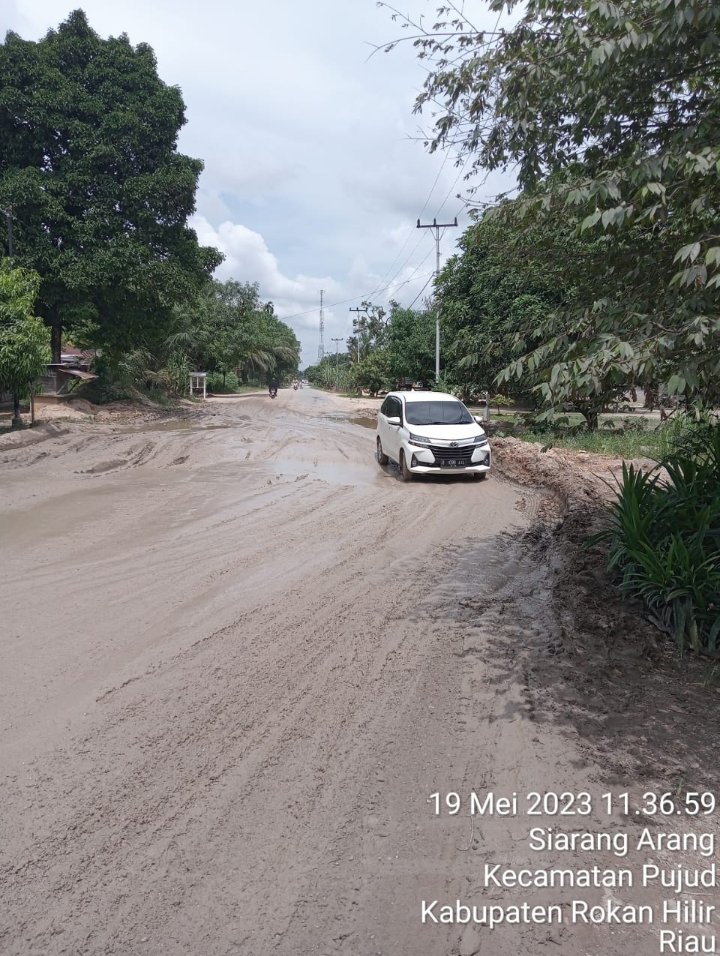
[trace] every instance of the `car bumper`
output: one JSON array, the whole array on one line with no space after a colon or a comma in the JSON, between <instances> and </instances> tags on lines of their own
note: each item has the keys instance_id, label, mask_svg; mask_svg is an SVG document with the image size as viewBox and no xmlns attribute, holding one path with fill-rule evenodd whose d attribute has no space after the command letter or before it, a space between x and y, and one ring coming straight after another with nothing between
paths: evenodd
<instances>
[{"instance_id":1,"label":"car bumper","mask_svg":"<svg viewBox=\"0 0 720 956\"><path fill-rule=\"evenodd\" d=\"M491 467L491 452L487 447L474 449L472 457L468 462L462 462L452 465L437 461L431 451L412 446L405 449L406 457L410 471L419 474L480 474L488 472Z\"/></svg>"}]
</instances>

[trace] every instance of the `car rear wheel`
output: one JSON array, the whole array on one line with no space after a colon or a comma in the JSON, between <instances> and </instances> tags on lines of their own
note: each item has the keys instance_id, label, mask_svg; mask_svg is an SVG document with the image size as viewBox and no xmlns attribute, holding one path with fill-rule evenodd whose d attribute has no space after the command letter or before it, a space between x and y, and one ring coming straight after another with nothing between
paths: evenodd
<instances>
[{"instance_id":1,"label":"car rear wheel","mask_svg":"<svg viewBox=\"0 0 720 956\"><path fill-rule=\"evenodd\" d=\"M388 464L389 460L388 456L384 453L381 442L380 438L378 436L376 443L376 457L378 462L382 467Z\"/></svg>"},{"instance_id":2,"label":"car rear wheel","mask_svg":"<svg viewBox=\"0 0 720 956\"><path fill-rule=\"evenodd\" d=\"M401 478L403 482L408 482L413 479L413 475L408 466L407 463L404 451L400 450L400 456L399 467Z\"/></svg>"}]
</instances>

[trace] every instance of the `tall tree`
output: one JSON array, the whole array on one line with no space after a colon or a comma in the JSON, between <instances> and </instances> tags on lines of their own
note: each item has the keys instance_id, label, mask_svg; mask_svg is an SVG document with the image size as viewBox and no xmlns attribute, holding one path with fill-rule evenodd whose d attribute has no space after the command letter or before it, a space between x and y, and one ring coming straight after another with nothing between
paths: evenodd
<instances>
[{"instance_id":1,"label":"tall tree","mask_svg":"<svg viewBox=\"0 0 720 956\"><path fill-rule=\"evenodd\" d=\"M401 307L395 302L391 302L386 337L390 376L394 381L431 382L434 376L435 350L435 315L429 311L416 311Z\"/></svg>"},{"instance_id":2,"label":"tall tree","mask_svg":"<svg viewBox=\"0 0 720 956\"><path fill-rule=\"evenodd\" d=\"M201 161L177 153L177 135L185 120L181 91L159 79L153 50L145 43L132 47L126 35L102 40L90 27L84 12L77 10L39 42L27 41L10 31L0 49L0 204L13 211L15 262L35 269L41 278L37 309L51 329L53 360L59 362L62 330L81 326L97 345L116 352L161 339L174 303L190 296L222 260L217 250L201 246L186 221L193 211Z\"/></svg>"}]
</instances>

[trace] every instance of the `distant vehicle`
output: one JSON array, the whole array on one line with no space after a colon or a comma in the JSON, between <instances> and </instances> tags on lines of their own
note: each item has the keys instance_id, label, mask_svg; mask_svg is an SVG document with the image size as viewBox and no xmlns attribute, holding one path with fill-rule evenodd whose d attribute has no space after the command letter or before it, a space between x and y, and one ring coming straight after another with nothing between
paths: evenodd
<instances>
[{"instance_id":1,"label":"distant vehicle","mask_svg":"<svg viewBox=\"0 0 720 956\"><path fill-rule=\"evenodd\" d=\"M491 451L486 434L479 422L457 398L445 393L425 391L395 391L387 394L380 408L376 433L376 459L382 467L391 460L397 463L403 481L410 481L415 474L464 474L485 478L491 467Z\"/></svg>"}]
</instances>

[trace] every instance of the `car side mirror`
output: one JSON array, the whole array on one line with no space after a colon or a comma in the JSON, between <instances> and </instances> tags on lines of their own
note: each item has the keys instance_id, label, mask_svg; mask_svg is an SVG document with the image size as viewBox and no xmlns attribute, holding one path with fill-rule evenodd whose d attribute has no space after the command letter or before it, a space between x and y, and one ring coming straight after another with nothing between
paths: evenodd
<instances>
[{"instance_id":1,"label":"car side mirror","mask_svg":"<svg viewBox=\"0 0 720 956\"><path fill-rule=\"evenodd\" d=\"M392 416L387 418L388 425L400 427L401 423L401 418L396 416Z\"/></svg>"}]
</instances>

